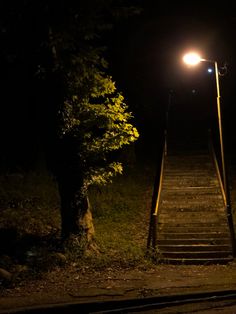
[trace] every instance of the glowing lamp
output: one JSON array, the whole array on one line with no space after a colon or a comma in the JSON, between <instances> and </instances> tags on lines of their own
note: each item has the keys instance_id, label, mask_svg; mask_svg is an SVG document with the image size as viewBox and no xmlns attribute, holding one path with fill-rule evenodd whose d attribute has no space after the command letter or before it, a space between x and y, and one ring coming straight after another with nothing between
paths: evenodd
<instances>
[{"instance_id":1,"label":"glowing lamp","mask_svg":"<svg viewBox=\"0 0 236 314\"><path fill-rule=\"evenodd\" d=\"M189 53L185 55L184 54L183 60L186 64L191 65L196 65L203 60L202 59L197 53L191 52L193 53Z\"/></svg>"}]
</instances>

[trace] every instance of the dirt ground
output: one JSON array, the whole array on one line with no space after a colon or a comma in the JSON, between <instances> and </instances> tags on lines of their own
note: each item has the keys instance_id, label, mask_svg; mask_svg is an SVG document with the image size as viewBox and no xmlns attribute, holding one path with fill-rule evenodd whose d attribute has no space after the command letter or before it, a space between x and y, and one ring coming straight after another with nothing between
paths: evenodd
<instances>
[{"instance_id":1,"label":"dirt ground","mask_svg":"<svg viewBox=\"0 0 236 314\"><path fill-rule=\"evenodd\" d=\"M201 265L197 266L177 265L159 265L147 269L141 268L125 269L121 269L112 266L100 271L92 271L88 268L78 270L78 266L73 264L62 269L59 268L44 274L42 279L29 281L16 288L10 289L6 289L1 293L0 300L0 312L9 309L15 309L23 307L72 302L90 302L100 300L108 300L132 298L139 298L162 295L165 295L203 291L236 289L236 262L232 262L227 265Z\"/></svg>"}]
</instances>

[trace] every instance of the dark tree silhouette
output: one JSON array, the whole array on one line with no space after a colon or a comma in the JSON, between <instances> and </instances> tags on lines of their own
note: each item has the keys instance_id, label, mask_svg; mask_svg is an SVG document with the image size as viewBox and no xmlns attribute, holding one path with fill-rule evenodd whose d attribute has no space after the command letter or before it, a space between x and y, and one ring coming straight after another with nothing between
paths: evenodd
<instances>
[{"instance_id":1,"label":"dark tree silhouette","mask_svg":"<svg viewBox=\"0 0 236 314\"><path fill-rule=\"evenodd\" d=\"M16 67L20 66L19 74L27 73L24 83L29 83L24 92L28 91L31 99L27 101L30 110L34 112L35 122L40 131L38 136L45 149L49 167L57 178L61 200L62 239L67 240L72 235L85 237L89 248L93 243L94 230L88 197L89 186L95 184L107 184L115 174L122 172L122 164L111 159L111 153L133 142L138 138L138 133L135 127L130 123L131 115L124 101L124 97L117 90L114 82L108 72L108 65L104 57L105 43L103 34L109 30L111 26L112 16L120 18L115 1L64 1L45 1L41 2L19 1L14 6L6 5L7 17L1 24L2 35L6 43L3 57L8 66L7 73L10 65L14 68L13 75L17 72ZM121 12L131 12L122 8ZM10 90L10 80L7 85Z\"/></svg>"}]
</instances>

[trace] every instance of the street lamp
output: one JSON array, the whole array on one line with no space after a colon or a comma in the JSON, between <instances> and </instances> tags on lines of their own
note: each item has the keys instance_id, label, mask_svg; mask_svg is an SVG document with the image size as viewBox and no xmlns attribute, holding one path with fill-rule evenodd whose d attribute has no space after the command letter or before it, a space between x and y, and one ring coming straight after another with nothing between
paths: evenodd
<instances>
[{"instance_id":1,"label":"street lamp","mask_svg":"<svg viewBox=\"0 0 236 314\"><path fill-rule=\"evenodd\" d=\"M204 59L198 54L194 52L191 52L183 56L183 61L187 64L191 66L195 66L201 62L207 62L212 63L214 64L215 72L216 85L217 97L217 101L218 123L219 130L220 144L221 155L222 169L223 179L224 199L227 210L228 219L233 247L233 255L236 256L236 245L235 238L234 225L230 205L230 196L229 192L226 172L225 163L224 145L223 138L222 124L221 113L220 98L219 75L218 66L217 61L212 60Z\"/></svg>"},{"instance_id":2,"label":"street lamp","mask_svg":"<svg viewBox=\"0 0 236 314\"><path fill-rule=\"evenodd\" d=\"M216 86L217 96L217 105L218 119L219 133L220 139L221 159L222 165L223 179L223 183L225 195L225 201L227 206L229 206L229 198L227 186L227 181L225 163L224 145L223 138L222 123L221 114L220 95L219 78L219 74L217 61L210 60L201 58L202 57L198 54L194 52L190 52L190 53L184 55L183 60L185 63L191 66L195 66L201 62L207 62L214 63L215 71Z\"/></svg>"},{"instance_id":3,"label":"street lamp","mask_svg":"<svg viewBox=\"0 0 236 314\"><path fill-rule=\"evenodd\" d=\"M198 64L199 63L203 60L200 56L200 55L194 52L189 52L191 53L186 54L183 56L183 60L186 64L191 65L193 66Z\"/></svg>"}]
</instances>

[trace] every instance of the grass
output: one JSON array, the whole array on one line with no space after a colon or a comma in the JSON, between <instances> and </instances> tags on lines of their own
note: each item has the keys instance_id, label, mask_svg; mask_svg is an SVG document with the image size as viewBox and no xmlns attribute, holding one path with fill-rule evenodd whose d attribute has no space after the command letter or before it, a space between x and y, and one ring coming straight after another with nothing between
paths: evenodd
<instances>
[{"instance_id":1,"label":"grass","mask_svg":"<svg viewBox=\"0 0 236 314\"><path fill-rule=\"evenodd\" d=\"M148 232L149 217L151 205L152 191L154 179L154 175L153 166L139 166L129 170L122 176L115 178L114 183L99 190L94 189L91 194L91 201L94 212L94 219L96 234L96 239L100 248L101 248L106 259L113 259L122 263L132 264L143 259L145 254L147 236Z\"/></svg>"},{"instance_id":2,"label":"grass","mask_svg":"<svg viewBox=\"0 0 236 314\"><path fill-rule=\"evenodd\" d=\"M56 182L54 181L52 177L46 174L39 174L32 172L28 173L5 175L0 177L0 197L1 201L0 206L0 229L14 229L20 235L31 234L40 236L47 235L58 230L60 224L59 209L59 199Z\"/></svg>"},{"instance_id":3,"label":"grass","mask_svg":"<svg viewBox=\"0 0 236 314\"><path fill-rule=\"evenodd\" d=\"M1 200L0 207L0 243L2 250L0 254L0 266L10 271L16 269L20 265L26 265L25 269L32 275L32 271L36 273L47 270L52 267L64 264L64 260L59 255L55 255L54 249L60 234L60 205L56 182L48 174L27 173L29 174L17 174L0 177L0 196ZM150 209L155 171L154 163L138 163L125 169L124 175L116 177L111 185L91 188L89 195L94 219L96 242L101 252L100 254L90 254L83 257L76 252L76 248L66 258L66 262L76 262L80 265L88 265L92 268L106 267L112 264L121 267L130 267L148 263L145 258L145 252L148 230ZM25 277L20 274L19 278Z\"/></svg>"},{"instance_id":4,"label":"grass","mask_svg":"<svg viewBox=\"0 0 236 314\"><path fill-rule=\"evenodd\" d=\"M103 269L107 267L128 268L137 267L146 268L154 265L145 257L154 179L156 169L154 162L145 161L136 163L124 169L124 174L115 178L112 184L101 187L94 187L90 189L89 196L92 207L93 218L95 227L95 238L101 254L92 253L82 256L80 247L75 247L68 253L64 255L58 253L56 248L60 234L60 202L56 182L49 174L25 173L10 175L0 176L0 266L16 275L16 284L28 278L32 279L55 267L74 264L79 268L88 267L92 269ZM236 188L235 173L233 173L232 187L231 192L233 213L235 222L236 208Z\"/></svg>"}]
</instances>

